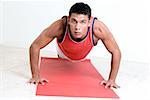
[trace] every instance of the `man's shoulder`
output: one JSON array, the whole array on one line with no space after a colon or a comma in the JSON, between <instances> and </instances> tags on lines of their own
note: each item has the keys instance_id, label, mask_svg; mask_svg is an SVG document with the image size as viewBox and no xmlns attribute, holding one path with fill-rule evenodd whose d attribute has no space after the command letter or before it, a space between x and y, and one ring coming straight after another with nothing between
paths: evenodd
<instances>
[{"instance_id":1,"label":"man's shoulder","mask_svg":"<svg viewBox=\"0 0 150 100\"><path fill-rule=\"evenodd\" d=\"M47 29L49 32L49 34L54 34L57 35L55 34L59 35L62 34L63 30L64 32L64 28L66 25L65 24L66 22L64 18L60 18L60 19L54 21Z\"/></svg>"},{"instance_id":2,"label":"man's shoulder","mask_svg":"<svg viewBox=\"0 0 150 100\"><path fill-rule=\"evenodd\" d=\"M97 19L96 19L94 23L95 27L101 27L103 23L101 20Z\"/></svg>"},{"instance_id":3,"label":"man's shoulder","mask_svg":"<svg viewBox=\"0 0 150 100\"><path fill-rule=\"evenodd\" d=\"M109 34L110 32L107 26L100 20L95 20L93 31L94 31L94 35L99 39L103 39L104 37L108 36L108 32Z\"/></svg>"},{"instance_id":4,"label":"man's shoulder","mask_svg":"<svg viewBox=\"0 0 150 100\"><path fill-rule=\"evenodd\" d=\"M49 34L53 34L55 36L53 37L60 38L62 37L66 27L66 23L67 19L64 17L61 18L55 21L48 27L49 33Z\"/></svg>"},{"instance_id":5,"label":"man's shoulder","mask_svg":"<svg viewBox=\"0 0 150 100\"><path fill-rule=\"evenodd\" d=\"M96 21L95 19L94 25L94 29L97 30L97 29L102 32L104 32L108 30L108 28L102 21L97 19Z\"/></svg>"}]
</instances>

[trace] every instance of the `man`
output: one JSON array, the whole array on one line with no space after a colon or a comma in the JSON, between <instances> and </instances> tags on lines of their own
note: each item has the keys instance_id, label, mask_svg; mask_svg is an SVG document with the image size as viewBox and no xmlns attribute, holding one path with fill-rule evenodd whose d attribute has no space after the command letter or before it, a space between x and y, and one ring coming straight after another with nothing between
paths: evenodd
<instances>
[{"instance_id":1,"label":"man","mask_svg":"<svg viewBox=\"0 0 150 100\"><path fill-rule=\"evenodd\" d=\"M44 82L49 82L45 79L40 78L39 69L39 57L40 49L44 47L48 44L55 38L57 39L58 57L72 61L81 61L85 58L92 48L94 46L97 44L98 40L101 40L104 44L107 50L111 53L112 57L111 62L111 68L110 72L109 79L101 82L106 88L108 87L112 87L116 88L120 87L115 83L115 81L118 71L121 57L121 53L118 46L113 37L111 33L105 25L95 17L91 17L91 9L88 5L81 2L75 4L71 7L69 12L69 16L65 16L62 18L56 21L43 31L39 36L32 44L30 47L30 62L32 74L32 78L29 81L29 83L38 84L44 84Z\"/></svg>"}]
</instances>

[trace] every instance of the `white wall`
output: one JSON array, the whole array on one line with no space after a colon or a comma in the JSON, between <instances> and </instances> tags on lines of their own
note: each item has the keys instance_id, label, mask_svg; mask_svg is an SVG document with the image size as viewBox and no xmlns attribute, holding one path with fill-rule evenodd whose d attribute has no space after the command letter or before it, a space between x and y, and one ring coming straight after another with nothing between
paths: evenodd
<instances>
[{"instance_id":1,"label":"white wall","mask_svg":"<svg viewBox=\"0 0 150 100\"><path fill-rule=\"evenodd\" d=\"M148 49L148 30L149 19L148 9L150 9L150 7L148 7L147 1L141 0L112 0L114 1L106 0L84 0L84 2L88 3L91 7L93 12L92 13L92 14L105 23L113 34L116 40L119 45L122 52L122 55L124 60L128 60L144 62L148 62L149 58ZM54 21L60 18L64 15L68 15L69 7L70 9L71 5L80 0L52 0L50 1L25 1L21 2L17 1L9 2L3 2L3 16L0 16L1 17L3 17L3 34L1 34L3 37L2 41L4 45L7 45L21 47L29 47L29 46L36 37L40 34L42 30L48 26ZM92 52L91 51L91 56L110 57L109 53L106 50L101 42L99 42L98 46L94 48ZM55 48L55 41L53 41L53 43L49 45L46 49L47 50L56 51Z\"/></svg>"},{"instance_id":2,"label":"white wall","mask_svg":"<svg viewBox=\"0 0 150 100\"><path fill-rule=\"evenodd\" d=\"M2 26L3 22L2 18L3 12L3 6L2 8L3 5L1 1L0 2L0 45L2 42Z\"/></svg>"},{"instance_id":3,"label":"white wall","mask_svg":"<svg viewBox=\"0 0 150 100\"><path fill-rule=\"evenodd\" d=\"M39 2L31 1L25 1L21 2L17 1L18 2L12 1L14 2L4 2L3 4L4 10L3 8L4 14L4 25L4 29L3 39L5 43L6 44L18 46L24 47L28 47L33 40L38 36L43 29L47 27L55 20L59 18L63 15L63 12L60 11L60 9L64 10L63 2L59 2L59 3L54 1L52 2L45 2L37 1ZM57 10L56 7L56 3L57 3Z\"/></svg>"}]
</instances>

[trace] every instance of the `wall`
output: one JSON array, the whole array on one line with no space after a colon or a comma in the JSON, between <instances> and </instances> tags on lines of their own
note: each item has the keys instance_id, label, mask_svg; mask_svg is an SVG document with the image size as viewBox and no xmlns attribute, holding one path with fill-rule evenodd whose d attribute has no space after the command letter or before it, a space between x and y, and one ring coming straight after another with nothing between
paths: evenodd
<instances>
[{"instance_id":1,"label":"wall","mask_svg":"<svg viewBox=\"0 0 150 100\"><path fill-rule=\"evenodd\" d=\"M149 54L148 49L149 51L148 42L148 33L149 19L148 9L150 9L146 0L115 0L111 1L107 0L93 0L95 1L89 0L82 0L87 3L91 6L93 12L92 15L98 17L98 19L104 22L108 27L113 34L122 52L122 56L124 60L127 60L143 62L148 62L149 60ZM3 17L3 34L0 34L4 38L0 39L3 43L3 45L6 45L18 47L23 47L28 48L32 42L42 31L44 29L48 26L54 21L60 18L64 15L68 15L69 7L70 9L71 5L80 0L58 0L44 1L40 0L42 1L12 1L14 2L7 1L3 2L3 15L0 16L0 18ZM110 56L109 54L101 42L99 42L98 46L94 48L90 54L92 56L104 57L109 58ZM55 41L53 41L52 44L48 45L44 50L48 50L56 52L55 47Z\"/></svg>"},{"instance_id":2,"label":"wall","mask_svg":"<svg viewBox=\"0 0 150 100\"><path fill-rule=\"evenodd\" d=\"M2 20L3 12L3 4L0 0L0 43L1 45L3 40L2 39L2 30L3 18Z\"/></svg>"}]
</instances>

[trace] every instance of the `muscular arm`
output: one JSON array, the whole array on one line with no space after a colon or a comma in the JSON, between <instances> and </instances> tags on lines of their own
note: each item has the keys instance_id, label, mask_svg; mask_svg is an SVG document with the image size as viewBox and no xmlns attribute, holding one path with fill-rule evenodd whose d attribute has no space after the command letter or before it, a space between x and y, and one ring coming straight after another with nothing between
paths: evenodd
<instances>
[{"instance_id":1,"label":"muscular arm","mask_svg":"<svg viewBox=\"0 0 150 100\"><path fill-rule=\"evenodd\" d=\"M28 82L33 83L42 83L42 80L40 79L39 68L39 59L40 49L44 47L50 43L54 38L59 38L61 35L63 31L64 23L63 25L64 20L62 19L59 20L55 22L47 28L44 30L42 32L34 41L31 45L29 50L30 56L30 64L32 75L32 77L30 81Z\"/></svg>"},{"instance_id":2,"label":"muscular arm","mask_svg":"<svg viewBox=\"0 0 150 100\"><path fill-rule=\"evenodd\" d=\"M105 82L106 84L106 86L110 86L112 85L112 87L114 85L116 78L119 68L121 57L121 53L119 48L113 36L106 26L101 22L97 20L95 21L94 32L95 38L98 38L95 40L97 40L101 39L106 48L111 54L112 55L111 62L111 68L108 81L110 81L110 83L107 84L107 82ZM112 83L111 85L111 82L114 82ZM114 87L118 87L116 86L114 86Z\"/></svg>"}]
</instances>

